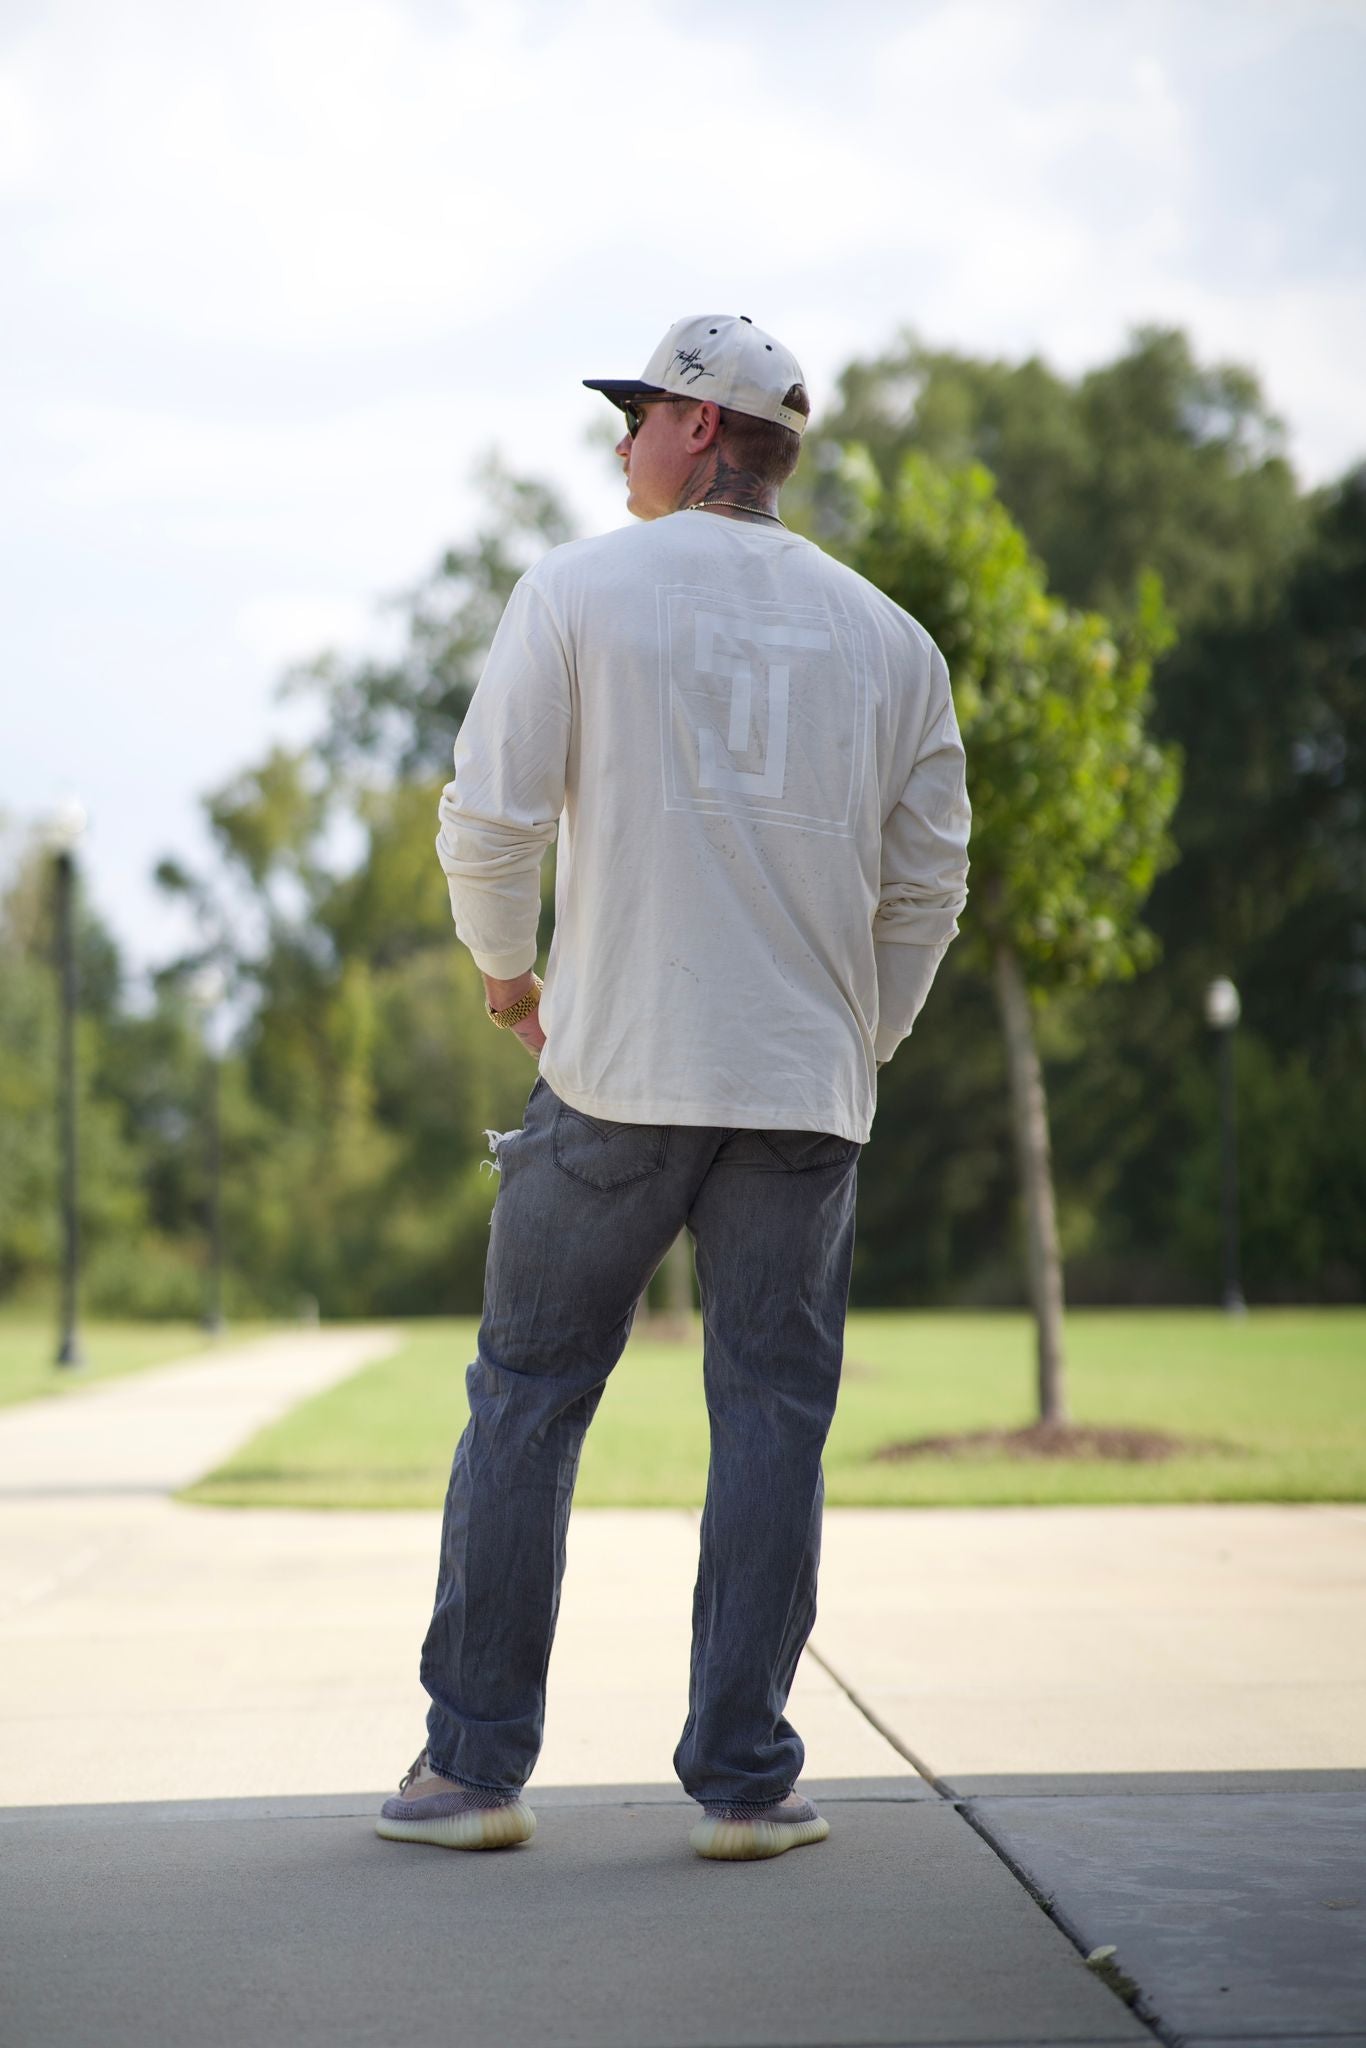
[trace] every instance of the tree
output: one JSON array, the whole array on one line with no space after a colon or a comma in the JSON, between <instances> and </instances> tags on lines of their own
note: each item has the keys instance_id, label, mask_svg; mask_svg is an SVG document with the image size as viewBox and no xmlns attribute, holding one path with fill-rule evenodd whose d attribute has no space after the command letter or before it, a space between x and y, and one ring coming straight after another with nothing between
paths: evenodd
<instances>
[{"instance_id":1,"label":"tree","mask_svg":"<svg viewBox=\"0 0 1366 2048\"><path fill-rule=\"evenodd\" d=\"M14 834L0 891L0 1294L27 1292L51 1280L58 1262L57 1025L52 858L36 837ZM108 1278L148 1224L145 1184L118 1094L114 1042L120 1023L122 976L116 947L81 891L77 898L75 929L78 994L76 1084L82 1145L79 1203L83 1249L83 1294L97 1306L108 1306Z\"/></svg>"},{"instance_id":2,"label":"tree","mask_svg":"<svg viewBox=\"0 0 1366 2048\"><path fill-rule=\"evenodd\" d=\"M1154 956L1154 939L1137 920L1158 871L1175 857L1166 829L1179 788L1177 757L1151 740L1145 726L1152 662L1172 636L1156 577L1144 576L1125 627L1115 632L1100 614L1075 611L1048 595L1043 569L996 498L990 474L979 464L948 472L912 450L888 484L865 454L850 450L841 465L843 551L851 564L916 616L932 634L948 662L968 760L973 822L969 948L990 968L1003 1032L1026 1222L1030 1292L1037 1324L1040 1420L1052 1426L1067 1421L1063 1371L1062 1284L1045 1095L1031 1000L1060 988L1128 977Z\"/></svg>"},{"instance_id":3,"label":"tree","mask_svg":"<svg viewBox=\"0 0 1366 2048\"><path fill-rule=\"evenodd\" d=\"M1117 358L1070 380L1040 361L992 362L922 346L909 335L843 373L837 406L813 425L784 512L838 551L848 505L840 474L845 444L864 443L887 484L910 448L952 467L983 461L1059 596L1124 621L1145 566L1157 569L1180 638L1153 665L1151 732L1183 753L1183 788L1171 825L1181 864L1158 878L1144 915L1161 947L1162 970L1057 995L1041 1015L1071 1292L1093 1300L1208 1300L1217 1278L1187 1185L1216 1122L1201 995L1213 973L1231 973L1244 991L1243 1089L1264 1071L1295 1096L1298 1141L1326 1163L1305 1193L1313 1214L1292 1234L1271 1192L1282 1179L1270 1118L1246 1117L1243 1146L1249 1289L1254 1298L1356 1299L1366 1285L1361 1216L1366 1182L1341 1144L1342 1104L1355 1099L1366 1031L1366 877L1361 856L1363 658L1359 630L1366 579L1366 476L1356 470L1330 488L1302 496L1284 453L1284 431L1250 370L1198 361L1183 334L1143 327ZM871 1156L861 1184L861 1239L855 1275L871 1299L1003 1299L989 1252L999 1219L1001 1137L991 1117L990 1060L971 977L954 948L918 1034L920 1060L890 1069L878 1123L896 1143ZM923 1177L893 1171L902 1156L954 1162L948 1207L930 1201ZM1294 1078L1301 1057L1314 1077L1309 1089Z\"/></svg>"},{"instance_id":4,"label":"tree","mask_svg":"<svg viewBox=\"0 0 1366 2048\"><path fill-rule=\"evenodd\" d=\"M487 509L471 542L446 549L421 583L389 602L402 616L402 645L392 658L349 659L331 652L297 668L284 680L286 692L320 695L326 715L318 757L339 773L426 780L449 754L507 600L520 575L546 549L573 537L572 522L562 499L547 483L511 475L496 454L489 454L476 473Z\"/></svg>"},{"instance_id":5,"label":"tree","mask_svg":"<svg viewBox=\"0 0 1366 2048\"><path fill-rule=\"evenodd\" d=\"M904 454L914 448L950 470L980 461L995 478L999 498L1046 566L1053 591L1072 604L1120 618L1132 602L1143 570L1157 571L1184 650L1197 626L1256 620L1293 567L1306 533L1306 509L1285 454L1285 432L1251 371L1240 365L1198 363L1181 331L1140 325L1119 357L1069 382L1035 356L1018 365L929 349L908 333L881 356L851 364L840 378L838 405L809 432L803 491L816 500L816 527L838 517L838 485L821 506L822 461L849 444L867 448L885 484L894 481Z\"/></svg>"},{"instance_id":6,"label":"tree","mask_svg":"<svg viewBox=\"0 0 1366 2048\"><path fill-rule=\"evenodd\" d=\"M481 979L453 938L447 894L433 850L437 793L490 639L517 576L546 546L568 536L568 519L551 491L488 462L481 473L488 510L471 542L445 550L429 575L401 600L403 641L387 659L323 657L287 680L319 696L323 730L311 747L273 750L204 798L216 852L212 883L169 858L157 870L161 884L185 897L200 927L193 951L166 971L168 987L206 959L231 962L238 998L238 1046L225 1074L224 1129L234 1166L224 1196L238 1268L251 1272L261 1305L291 1310L306 1293L330 1313L467 1310L479 1305L491 1179L472 1170L490 1163L486 1130L508 1126L526 1089L525 1052L486 1027ZM553 908L553 870L541 884L548 914Z\"/></svg>"}]
</instances>

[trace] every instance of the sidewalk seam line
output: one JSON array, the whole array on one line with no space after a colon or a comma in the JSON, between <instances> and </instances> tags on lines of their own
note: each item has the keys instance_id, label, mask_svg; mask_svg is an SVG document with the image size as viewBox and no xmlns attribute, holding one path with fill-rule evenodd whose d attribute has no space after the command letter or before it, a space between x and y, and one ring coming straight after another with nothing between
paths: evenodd
<instances>
[{"instance_id":1,"label":"sidewalk seam line","mask_svg":"<svg viewBox=\"0 0 1366 2048\"><path fill-rule=\"evenodd\" d=\"M809 1639L805 1650L844 1694L850 1703L987 1846L1036 1905L1085 1962L1090 1947L1050 1895L1043 1893L1027 1872L995 1836L982 1817L973 1810L973 1802L930 1768L881 1718ZM1166 2048L1179 2048L1179 2036L1156 2018L1140 1991L1138 2001L1132 2005L1110 1992L1128 2013Z\"/></svg>"},{"instance_id":2,"label":"sidewalk seam line","mask_svg":"<svg viewBox=\"0 0 1366 2048\"><path fill-rule=\"evenodd\" d=\"M804 1650L837 1686L861 1715L934 1791L941 1798L950 1803L960 1796L943 1780L889 1727L809 1639Z\"/></svg>"}]
</instances>

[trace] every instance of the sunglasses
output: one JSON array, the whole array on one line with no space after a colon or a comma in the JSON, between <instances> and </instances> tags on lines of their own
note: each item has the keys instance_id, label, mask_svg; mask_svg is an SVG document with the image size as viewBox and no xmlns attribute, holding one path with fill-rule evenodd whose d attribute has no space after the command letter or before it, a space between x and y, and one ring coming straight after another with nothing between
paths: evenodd
<instances>
[{"instance_id":1,"label":"sunglasses","mask_svg":"<svg viewBox=\"0 0 1366 2048\"><path fill-rule=\"evenodd\" d=\"M680 396L668 396L642 401L623 401L621 407L626 423L628 434L633 440L644 424L646 406L653 405L675 403L696 403Z\"/></svg>"}]
</instances>

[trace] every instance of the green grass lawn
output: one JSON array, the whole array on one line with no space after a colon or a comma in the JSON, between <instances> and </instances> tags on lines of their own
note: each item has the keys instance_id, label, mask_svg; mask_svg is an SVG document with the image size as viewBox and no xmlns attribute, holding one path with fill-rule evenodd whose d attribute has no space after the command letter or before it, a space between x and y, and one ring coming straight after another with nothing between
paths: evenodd
<instances>
[{"instance_id":1,"label":"green grass lawn","mask_svg":"<svg viewBox=\"0 0 1366 2048\"><path fill-rule=\"evenodd\" d=\"M938 1456L894 1464L873 1462L871 1453L888 1442L986 1427L1011 1428L1032 1420L1032 1325L1017 1314L857 1312L847 1318L845 1381L824 1464L831 1505L1354 1500L1366 1497L1366 1311L1259 1311L1238 1322L1217 1312L1076 1312L1068 1318L1070 1388L1074 1421L1151 1427L1220 1444L1155 1465ZM402 1508L435 1506L442 1497L452 1451L465 1419L464 1368L475 1352L477 1322L416 1322L401 1352L305 1404L187 1492L185 1499L229 1505ZM633 1339L610 1382L587 1440L576 1499L582 1505L700 1506L708 1458L699 1322L697 1340L679 1344Z\"/></svg>"},{"instance_id":2,"label":"green grass lawn","mask_svg":"<svg viewBox=\"0 0 1366 2048\"><path fill-rule=\"evenodd\" d=\"M86 1363L78 1369L57 1368L53 1363L57 1341L55 1322L26 1312L0 1313L0 1407L45 1395L70 1395L96 1381L191 1356L215 1342L197 1325L190 1322L125 1322L96 1320L82 1326L81 1337ZM232 1329L229 1341L244 1341L266 1332L267 1325L243 1326Z\"/></svg>"}]
</instances>

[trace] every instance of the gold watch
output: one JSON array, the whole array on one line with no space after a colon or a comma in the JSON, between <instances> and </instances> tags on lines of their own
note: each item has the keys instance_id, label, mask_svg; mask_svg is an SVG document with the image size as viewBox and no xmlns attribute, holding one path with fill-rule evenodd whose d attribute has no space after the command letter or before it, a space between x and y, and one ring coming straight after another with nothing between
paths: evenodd
<instances>
[{"instance_id":1,"label":"gold watch","mask_svg":"<svg viewBox=\"0 0 1366 2048\"><path fill-rule=\"evenodd\" d=\"M512 1003L496 1011L486 1000L486 1011L491 1020L500 1027L510 1027L528 1018L537 1007L544 984L540 978L533 973L533 985Z\"/></svg>"}]
</instances>

